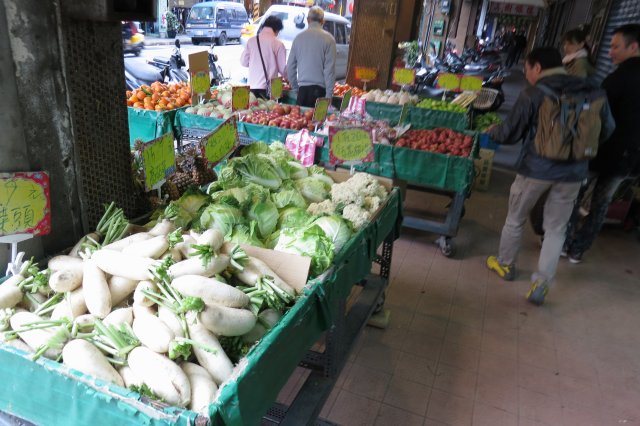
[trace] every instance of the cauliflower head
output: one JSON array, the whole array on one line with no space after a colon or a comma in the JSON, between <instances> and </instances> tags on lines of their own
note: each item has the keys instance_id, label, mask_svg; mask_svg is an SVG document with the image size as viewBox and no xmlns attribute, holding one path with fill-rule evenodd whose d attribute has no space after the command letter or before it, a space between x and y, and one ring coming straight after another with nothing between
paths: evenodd
<instances>
[{"instance_id":1,"label":"cauliflower head","mask_svg":"<svg viewBox=\"0 0 640 426\"><path fill-rule=\"evenodd\" d=\"M348 220L356 231L363 227L363 226L367 224L371 216L369 212L360 206L354 204L350 204L344 207L342 215L344 219Z\"/></svg>"},{"instance_id":2,"label":"cauliflower head","mask_svg":"<svg viewBox=\"0 0 640 426\"><path fill-rule=\"evenodd\" d=\"M373 213L377 211L380 207L382 203L382 199L380 197L376 196L366 196L364 200L364 202L363 206L368 212Z\"/></svg>"},{"instance_id":3,"label":"cauliflower head","mask_svg":"<svg viewBox=\"0 0 640 426\"><path fill-rule=\"evenodd\" d=\"M336 206L332 200L328 199L318 203L312 203L307 207L307 212L313 215L317 215L332 214L336 211Z\"/></svg>"}]
</instances>

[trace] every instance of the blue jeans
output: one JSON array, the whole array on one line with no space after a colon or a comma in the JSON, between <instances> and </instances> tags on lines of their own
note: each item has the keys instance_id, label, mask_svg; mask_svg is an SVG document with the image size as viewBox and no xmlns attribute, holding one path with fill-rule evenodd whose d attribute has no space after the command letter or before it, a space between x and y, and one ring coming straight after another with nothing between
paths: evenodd
<instances>
[{"instance_id":1,"label":"blue jeans","mask_svg":"<svg viewBox=\"0 0 640 426\"><path fill-rule=\"evenodd\" d=\"M567 238L565 246L569 255L580 256L591 247L605 220L609 206L618 187L627 178L618 176L604 177L598 177L596 176L589 179L597 179L593 192L590 211L589 215L585 218L583 223L579 227L578 223L580 219L579 208L581 199L588 184L584 186L581 191L567 228Z\"/></svg>"}]
</instances>

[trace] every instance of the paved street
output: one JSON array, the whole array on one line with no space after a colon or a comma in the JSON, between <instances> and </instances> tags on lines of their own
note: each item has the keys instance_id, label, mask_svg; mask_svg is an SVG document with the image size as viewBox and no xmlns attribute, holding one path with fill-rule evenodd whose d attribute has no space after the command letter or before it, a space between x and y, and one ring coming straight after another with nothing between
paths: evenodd
<instances>
[{"instance_id":1,"label":"paved street","mask_svg":"<svg viewBox=\"0 0 640 426\"><path fill-rule=\"evenodd\" d=\"M247 68L240 66L240 58L243 48L239 43L222 46L215 46L214 51L219 57L218 63L221 67L225 76L231 78L230 82L239 83L247 77ZM161 45L147 46L142 52L140 57L136 58L132 55L125 56L134 60L143 62L154 57L162 57L169 58L174 48L173 46ZM186 44L181 46L181 51L188 68L189 66L189 54L195 53L203 51L208 51L209 46L201 44L197 46Z\"/></svg>"}]
</instances>

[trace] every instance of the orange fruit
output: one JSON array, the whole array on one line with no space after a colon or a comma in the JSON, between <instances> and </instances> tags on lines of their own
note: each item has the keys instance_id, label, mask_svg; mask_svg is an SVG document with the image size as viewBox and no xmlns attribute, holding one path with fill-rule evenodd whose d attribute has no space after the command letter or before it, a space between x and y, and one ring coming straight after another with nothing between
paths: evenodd
<instances>
[{"instance_id":1,"label":"orange fruit","mask_svg":"<svg viewBox=\"0 0 640 426\"><path fill-rule=\"evenodd\" d=\"M152 94L151 99L153 101L157 101L160 97L157 92L156 92Z\"/></svg>"},{"instance_id":2,"label":"orange fruit","mask_svg":"<svg viewBox=\"0 0 640 426\"><path fill-rule=\"evenodd\" d=\"M154 110L154 107L150 104L145 104L144 109L149 110Z\"/></svg>"},{"instance_id":3,"label":"orange fruit","mask_svg":"<svg viewBox=\"0 0 640 426\"><path fill-rule=\"evenodd\" d=\"M175 108L173 104L172 103L169 103L166 105L166 109L171 110Z\"/></svg>"},{"instance_id":4,"label":"orange fruit","mask_svg":"<svg viewBox=\"0 0 640 426\"><path fill-rule=\"evenodd\" d=\"M143 108L144 106L145 105L140 102L135 102L133 105L134 108Z\"/></svg>"},{"instance_id":5,"label":"orange fruit","mask_svg":"<svg viewBox=\"0 0 640 426\"><path fill-rule=\"evenodd\" d=\"M156 111L162 111L163 109L163 107L159 105L156 105L155 108Z\"/></svg>"},{"instance_id":6,"label":"orange fruit","mask_svg":"<svg viewBox=\"0 0 640 426\"><path fill-rule=\"evenodd\" d=\"M146 96L146 95L143 91L139 91L136 93L136 97L140 100L143 100Z\"/></svg>"}]
</instances>

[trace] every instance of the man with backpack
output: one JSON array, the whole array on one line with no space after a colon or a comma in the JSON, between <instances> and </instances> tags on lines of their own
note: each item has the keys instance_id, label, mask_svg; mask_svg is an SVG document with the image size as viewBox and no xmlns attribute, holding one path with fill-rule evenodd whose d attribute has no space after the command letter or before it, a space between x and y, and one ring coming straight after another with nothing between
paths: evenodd
<instances>
[{"instance_id":1,"label":"man with backpack","mask_svg":"<svg viewBox=\"0 0 640 426\"><path fill-rule=\"evenodd\" d=\"M584 252L590 248L602 226L612 199L619 185L627 178L640 175L640 104L637 100L640 96L640 24L628 24L614 30L609 54L614 64L619 66L601 84L606 93L616 124L616 128L611 137L603 146L601 151L591 165L591 170L595 172L596 180L589 213L579 229L572 233L579 219L577 208L570 222L568 236L564 250L571 263L581 263Z\"/></svg>"},{"instance_id":2,"label":"man with backpack","mask_svg":"<svg viewBox=\"0 0 640 426\"><path fill-rule=\"evenodd\" d=\"M515 278L515 266L524 227L530 211L543 193L549 191L544 211L544 223L545 235L538 262L538 266L531 279L532 285L526 296L528 301L536 305L541 305L555 276L558 262L565 238L565 231L583 180L587 178L589 160L596 155L599 142L607 138L612 132L614 125L604 91L592 88L582 79L568 75L563 67L560 54L557 49L544 47L532 50L525 59L525 77L531 85L521 93L507 120L489 131L490 137L500 144L514 144L522 138L524 142L517 165L517 176L511 187L508 214L502 231L498 256L488 256L487 267L509 282Z\"/></svg>"}]
</instances>

